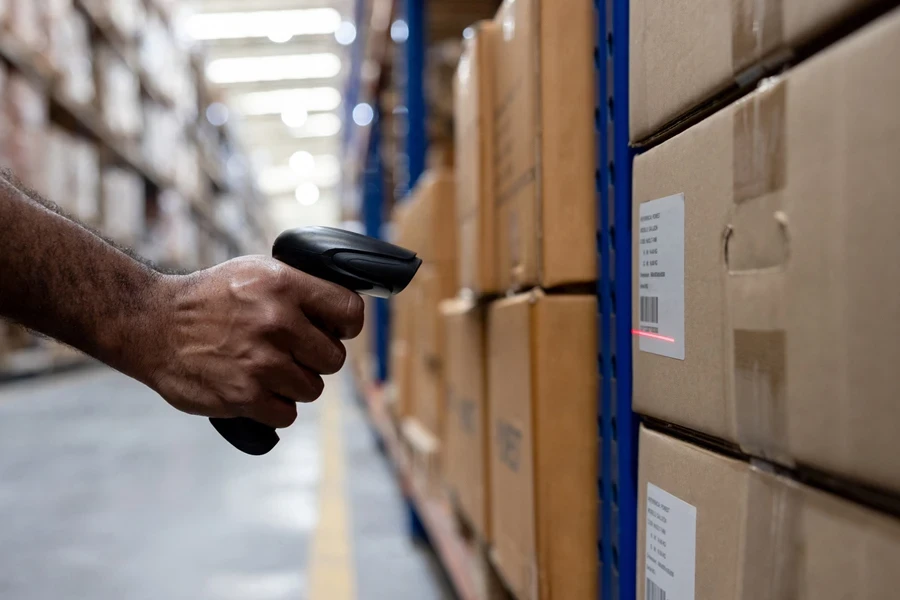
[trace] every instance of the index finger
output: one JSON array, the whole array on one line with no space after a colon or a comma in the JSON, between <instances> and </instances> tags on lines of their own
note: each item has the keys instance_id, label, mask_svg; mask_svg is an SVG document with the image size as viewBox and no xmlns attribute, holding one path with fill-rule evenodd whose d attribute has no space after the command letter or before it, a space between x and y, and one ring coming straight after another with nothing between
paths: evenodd
<instances>
[{"instance_id":1,"label":"index finger","mask_svg":"<svg viewBox=\"0 0 900 600\"><path fill-rule=\"evenodd\" d=\"M339 285L299 271L295 271L300 280L296 286L300 307L308 318L341 339L351 339L360 335L364 322L364 302L358 294Z\"/></svg>"}]
</instances>

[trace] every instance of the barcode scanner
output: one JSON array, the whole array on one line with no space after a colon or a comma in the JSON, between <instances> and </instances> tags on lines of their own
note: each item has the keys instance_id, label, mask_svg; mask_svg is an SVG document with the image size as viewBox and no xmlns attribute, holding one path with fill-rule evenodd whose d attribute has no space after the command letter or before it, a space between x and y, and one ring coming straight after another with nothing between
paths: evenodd
<instances>
[{"instance_id":1,"label":"barcode scanner","mask_svg":"<svg viewBox=\"0 0 900 600\"><path fill-rule=\"evenodd\" d=\"M388 298L403 291L414 277L423 261L412 251L372 238L344 230L325 227L308 227L285 231L277 239L273 248L273 257L282 262L307 274L335 283L358 293L381 298ZM210 422L221 435L236 448L249 455L259 456L269 453L279 442L279 436L273 428L250 419L242 418L210 418Z\"/></svg>"}]
</instances>

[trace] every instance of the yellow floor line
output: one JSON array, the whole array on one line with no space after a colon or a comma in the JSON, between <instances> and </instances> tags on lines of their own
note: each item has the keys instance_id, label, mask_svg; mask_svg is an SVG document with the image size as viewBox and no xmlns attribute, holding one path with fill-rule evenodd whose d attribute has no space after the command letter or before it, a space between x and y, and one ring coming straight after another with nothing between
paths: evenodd
<instances>
[{"instance_id":1,"label":"yellow floor line","mask_svg":"<svg viewBox=\"0 0 900 600\"><path fill-rule=\"evenodd\" d=\"M341 423L342 409L340 395L336 394L323 402L320 430L323 460L319 493L319 522L314 535L310 565L310 600L356 600L355 584L356 575L352 552L352 538L349 527L349 513L344 474L345 468ZM330 385L341 385L334 381Z\"/></svg>"}]
</instances>

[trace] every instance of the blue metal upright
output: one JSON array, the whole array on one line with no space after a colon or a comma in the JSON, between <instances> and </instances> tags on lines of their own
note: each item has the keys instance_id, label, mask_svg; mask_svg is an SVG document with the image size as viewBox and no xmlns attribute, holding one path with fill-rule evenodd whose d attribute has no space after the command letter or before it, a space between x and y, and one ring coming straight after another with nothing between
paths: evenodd
<instances>
[{"instance_id":1,"label":"blue metal upright","mask_svg":"<svg viewBox=\"0 0 900 600\"><path fill-rule=\"evenodd\" d=\"M371 131L364 175L363 216L366 233L370 237L382 238L384 221L384 172L380 153L381 121L380 115L376 112ZM376 378L379 383L388 380L389 351L389 310L387 301L383 299L375 299L374 343L373 354L376 359Z\"/></svg>"},{"instance_id":2,"label":"blue metal upright","mask_svg":"<svg viewBox=\"0 0 900 600\"><path fill-rule=\"evenodd\" d=\"M404 47L405 79L405 93L407 113L407 131L405 152L408 160L408 190L412 190L425 168L427 146L426 109L424 86L424 80L426 49L426 0L404 0L405 16L409 34Z\"/></svg>"},{"instance_id":3,"label":"blue metal upright","mask_svg":"<svg viewBox=\"0 0 900 600\"><path fill-rule=\"evenodd\" d=\"M597 103L595 109L599 164L596 172L599 201L598 241L600 256L599 294L601 315L601 341L600 345L601 395L598 418L601 448L600 498L600 537L598 545L601 578L600 587L602 599L633 600L636 592L637 446L638 422L632 411L631 253L631 177L633 153L629 146L628 117L628 0L595 0L597 31L595 58L597 77Z\"/></svg>"}]
</instances>

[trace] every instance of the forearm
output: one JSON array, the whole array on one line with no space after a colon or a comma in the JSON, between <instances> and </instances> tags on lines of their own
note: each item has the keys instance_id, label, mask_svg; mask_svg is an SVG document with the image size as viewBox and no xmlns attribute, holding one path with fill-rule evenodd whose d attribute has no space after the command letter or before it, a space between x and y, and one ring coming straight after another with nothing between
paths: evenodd
<instances>
[{"instance_id":1,"label":"forearm","mask_svg":"<svg viewBox=\"0 0 900 600\"><path fill-rule=\"evenodd\" d=\"M4 177L0 178L0 315L73 346L133 376L144 379L149 365L134 364L147 358L152 346L162 332L154 330L153 323L165 322L158 313L168 304L160 301L167 293L166 277L117 249L75 222L57 214L41 203L32 199ZM138 348L145 348L145 353L134 351Z\"/></svg>"}]
</instances>

